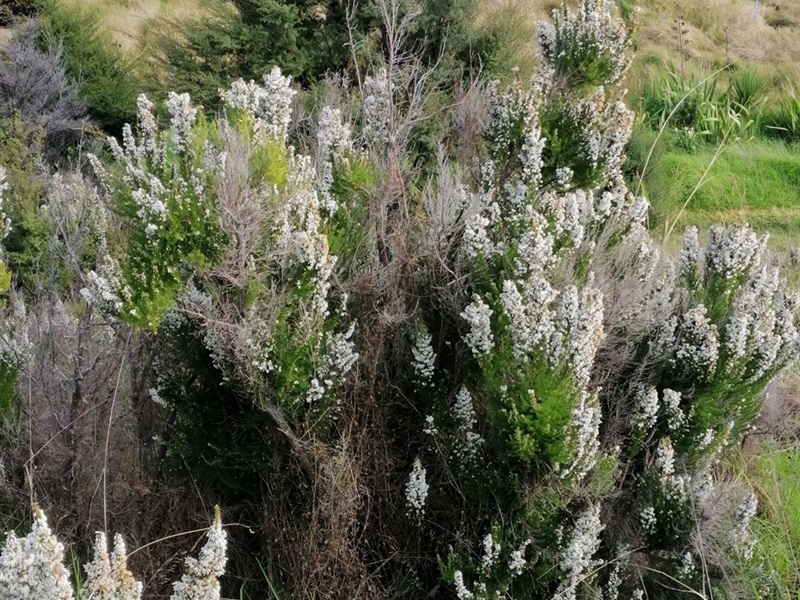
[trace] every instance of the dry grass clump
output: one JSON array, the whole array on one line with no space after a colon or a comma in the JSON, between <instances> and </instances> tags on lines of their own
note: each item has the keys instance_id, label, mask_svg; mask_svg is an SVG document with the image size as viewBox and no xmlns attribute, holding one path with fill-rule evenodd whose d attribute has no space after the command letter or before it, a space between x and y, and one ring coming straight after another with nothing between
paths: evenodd
<instances>
[{"instance_id":1,"label":"dry grass clump","mask_svg":"<svg viewBox=\"0 0 800 600\"><path fill-rule=\"evenodd\" d=\"M65 5L85 9L91 9L100 15L101 24L109 31L120 48L127 52L136 52L142 50L140 36L151 23L157 20L168 20L177 23L200 18L217 5L223 4L224 0L131 0L124 2L116 2L108 0L63 0Z\"/></svg>"}]
</instances>

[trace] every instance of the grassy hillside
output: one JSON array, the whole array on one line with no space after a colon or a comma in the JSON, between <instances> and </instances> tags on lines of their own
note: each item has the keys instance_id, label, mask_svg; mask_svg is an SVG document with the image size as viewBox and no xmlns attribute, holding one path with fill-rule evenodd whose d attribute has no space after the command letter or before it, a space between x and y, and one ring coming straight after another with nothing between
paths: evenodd
<instances>
[{"instance_id":1,"label":"grassy hillside","mask_svg":"<svg viewBox=\"0 0 800 600\"><path fill-rule=\"evenodd\" d=\"M758 229L771 231L775 240L787 244L793 243L792 236L800 226L800 153L792 151L781 143L760 141L730 147L714 160L715 149L709 148L688 152L670 151L659 157L651 173L645 180L646 192L654 207L653 223L657 229L668 230L677 221L677 232L686 224L738 223L747 222Z\"/></svg>"},{"instance_id":2,"label":"grassy hillside","mask_svg":"<svg viewBox=\"0 0 800 600\"><path fill-rule=\"evenodd\" d=\"M679 64L682 56L686 70L701 66L749 63L778 76L797 76L800 72L797 56L800 52L800 3L781 0L764 0L756 13L754 0L642 0L638 2L620 0L618 4L626 19L633 26L637 53L637 65L667 60ZM546 17L561 4L558 0L484 0L481 19L501 18L513 14L514 20L508 19L509 27L532 30L536 21Z\"/></svg>"}]
</instances>

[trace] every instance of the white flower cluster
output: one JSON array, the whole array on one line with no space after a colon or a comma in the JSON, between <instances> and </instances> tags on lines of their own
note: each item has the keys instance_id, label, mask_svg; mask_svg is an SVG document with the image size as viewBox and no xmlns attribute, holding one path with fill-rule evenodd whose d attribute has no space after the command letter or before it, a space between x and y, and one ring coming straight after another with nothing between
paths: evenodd
<instances>
[{"instance_id":1,"label":"white flower cluster","mask_svg":"<svg viewBox=\"0 0 800 600\"><path fill-rule=\"evenodd\" d=\"M468 322L470 328L465 338L467 344L476 358L480 358L487 355L492 351L494 344L490 318L493 313L492 309L478 296L474 295L472 302L464 309L460 316Z\"/></svg>"},{"instance_id":2,"label":"white flower cluster","mask_svg":"<svg viewBox=\"0 0 800 600\"><path fill-rule=\"evenodd\" d=\"M617 82L630 64L628 37L621 23L611 15L611 6L604 0L582 0L575 12L565 9L553 11L554 30L544 27L537 28L537 37L543 57L556 67L563 62L565 74L570 74L570 70L589 58L601 58L609 61L609 71L603 81L597 82L602 85Z\"/></svg>"},{"instance_id":3,"label":"white flower cluster","mask_svg":"<svg viewBox=\"0 0 800 600\"><path fill-rule=\"evenodd\" d=\"M344 333L339 332L333 333L328 336L326 352L323 357L321 366L316 371L306 398L307 403L312 404L323 398L326 393L350 371L359 358L359 353L355 351L355 344L352 340L356 325L354 321Z\"/></svg>"},{"instance_id":4,"label":"white flower cluster","mask_svg":"<svg viewBox=\"0 0 800 600\"><path fill-rule=\"evenodd\" d=\"M486 572L490 571L493 566L497 561L500 555L501 549L501 545L495 541L492 533L490 532L483 538L483 554L481 558L481 569Z\"/></svg>"},{"instance_id":5,"label":"white flower cluster","mask_svg":"<svg viewBox=\"0 0 800 600\"><path fill-rule=\"evenodd\" d=\"M458 570L454 574L454 584L458 600L474 600L475 596L466 586L464 582L463 575L462 571Z\"/></svg>"},{"instance_id":6,"label":"white flower cluster","mask_svg":"<svg viewBox=\"0 0 800 600\"><path fill-rule=\"evenodd\" d=\"M554 251L556 241L554 235L548 231L548 223L545 216L533 210L523 228L522 234L517 242L517 253L515 261L514 270L516 277L521 278L528 276L544 275L555 264L556 258Z\"/></svg>"},{"instance_id":7,"label":"white flower cluster","mask_svg":"<svg viewBox=\"0 0 800 600\"><path fill-rule=\"evenodd\" d=\"M591 394L585 390L581 393L580 401L575 404L571 416L570 429L566 435L566 441L573 449L573 456L570 465L562 470L560 474L563 479L571 476L577 481L582 481L596 464L600 447L600 430L602 410L597 394Z\"/></svg>"},{"instance_id":8,"label":"white flower cluster","mask_svg":"<svg viewBox=\"0 0 800 600\"><path fill-rule=\"evenodd\" d=\"M596 352L603 337L603 297L600 291L589 286L579 289L575 286L569 286L560 296L556 312L556 332L550 342L550 356L553 363L563 357L567 361L577 381L584 386L588 384Z\"/></svg>"},{"instance_id":9,"label":"white flower cluster","mask_svg":"<svg viewBox=\"0 0 800 600\"><path fill-rule=\"evenodd\" d=\"M667 499L666 512L671 516L678 510L680 505L687 499L690 485L690 477L676 474L675 463L675 452L670 437L660 438L656 451L654 465L661 488Z\"/></svg>"},{"instance_id":10,"label":"white flower cluster","mask_svg":"<svg viewBox=\"0 0 800 600\"><path fill-rule=\"evenodd\" d=\"M502 247L494 243L491 238L491 226L499 219L500 208L496 202L490 202L486 207L473 213L466 218L463 235L463 246L465 255L470 261L482 256L487 260L499 253Z\"/></svg>"},{"instance_id":11,"label":"white flower cluster","mask_svg":"<svg viewBox=\"0 0 800 600\"><path fill-rule=\"evenodd\" d=\"M697 572L697 567L694 555L691 551L687 551L682 556L676 570L679 577L686 579L693 577Z\"/></svg>"},{"instance_id":12,"label":"white flower cluster","mask_svg":"<svg viewBox=\"0 0 800 600\"><path fill-rule=\"evenodd\" d=\"M706 265L710 271L726 279L731 279L746 275L762 262L763 255L767 242L767 236L760 237L748 227L728 227L712 226L708 232L709 238L705 253Z\"/></svg>"},{"instance_id":13,"label":"white flower cluster","mask_svg":"<svg viewBox=\"0 0 800 600\"><path fill-rule=\"evenodd\" d=\"M755 494L751 490L738 506L734 516L734 523L730 533L731 542L736 550L740 552L749 561L752 557L754 548L756 541L750 530L750 523L757 513L758 503Z\"/></svg>"},{"instance_id":14,"label":"white flower cluster","mask_svg":"<svg viewBox=\"0 0 800 600\"><path fill-rule=\"evenodd\" d=\"M439 431L435 424L435 421L433 415L427 415L425 419L425 423L423 427L423 433L431 436L435 435L439 433Z\"/></svg>"},{"instance_id":15,"label":"white flower cluster","mask_svg":"<svg viewBox=\"0 0 800 600\"><path fill-rule=\"evenodd\" d=\"M213 223L212 212L214 199L209 196L209 186L224 167L224 154L217 154L210 142L197 147L189 142L198 111L191 106L189 95L170 94L168 101L171 131L158 132L152 104L143 94L137 100L137 139L129 123L123 127L122 146L112 137L108 138L109 147L122 175L114 178L102 166L98 158L89 156L91 163L108 194L124 204L122 212L127 220L125 228L130 228L131 254L128 264L134 268L121 271L104 258L100 273L90 272L86 299L100 303L102 309L115 316L131 298L128 284L143 295L158 293L163 278L177 278L176 264L185 259L185 254L176 253L151 252L140 246L141 236L154 246L166 237L173 236L183 243L195 244L203 232L199 230ZM138 318L133 307L128 315ZM195 227L191 232L177 229Z\"/></svg>"},{"instance_id":16,"label":"white flower cluster","mask_svg":"<svg viewBox=\"0 0 800 600\"><path fill-rule=\"evenodd\" d=\"M716 436L716 431L712 428L708 428L702 433L698 435L697 444L700 451L704 450L711 446Z\"/></svg>"},{"instance_id":17,"label":"white flower cluster","mask_svg":"<svg viewBox=\"0 0 800 600\"><path fill-rule=\"evenodd\" d=\"M131 289L123 280L117 263L108 253L102 257L102 262L99 268L99 272L91 271L86 275L87 287L81 289L80 294L87 303L96 305L102 313L108 316L118 315L125 302L131 299Z\"/></svg>"},{"instance_id":18,"label":"white flower cluster","mask_svg":"<svg viewBox=\"0 0 800 600\"><path fill-rule=\"evenodd\" d=\"M672 477L675 472L675 452L669 437L665 437L660 439L656 452L655 461L655 468L659 471L660 477L665 478Z\"/></svg>"},{"instance_id":19,"label":"white flower cluster","mask_svg":"<svg viewBox=\"0 0 800 600\"><path fill-rule=\"evenodd\" d=\"M310 157L302 155L295 155L290 147L290 153L286 186L284 190L274 190L280 203L276 212L275 227L279 252L290 265L297 261L312 273L312 290L305 322L308 326L329 315L328 297L333 269L336 263L336 257L329 252L328 238L324 231L326 222L320 197L315 184L316 175Z\"/></svg>"},{"instance_id":20,"label":"white flower cluster","mask_svg":"<svg viewBox=\"0 0 800 600\"><path fill-rule=\"evenodd\" d=\"M526 361L538 351L545 350L550 363L553 367L563 361L569 365L576 380L582 386L588 383L596 352L603 336L603 298L599 291L589 286L579 289L575 286L570 286L560 293L552 287L546 278L534 273L524 280L517 282L507 280L503 284L501 300L505 314L508 318L514 354L517 360Z\"/></svg>"},{"instance_id":21,"label":"white flower cluster","mask_svg":"<svg viewBox=\"0 0 800 600\"><path fill-rule=\"evenodd\" d=\"M526 548L532 543L532 539L528 539L522 543L519 548L512 551L509 559L508 568L512 576L520 576L528 564L525 554Z\"/></svg>"},{"instance_id":22,"label":"white flower cluster","mask_svg":"<svg viewBox=\"0 0 800 600\"><path fill-rule=\"evenodd\" d=\"M364 81L364 90L363 113L364 119L363 132L368 144L386 144L388 140L388 134L390 106L390 90L387 72L385 68L381 68L374 75L366 77Z\"/></svg>"},{"instance_id":23,"label":"white flower cluster","mask_svg":"<svg viewBox=\"0 0 800 600\"><path fill-rule=\"evenodd\" d=\"M582 146L577 148L592 170L602 167L604 181L613 182L616 186L623 187L622 168L624 161L624 150L632 128L634 115L621 101L609 103L603 88L599 87L587 96L569 106L568 113L572 127L580 128L582 139Z\"/></svg>"},{"instance_id":24,"label":"white flower cluster","mask_svg":"<svg viewBox=\"0 0 800 600\"><path fill-rule=\"evenodd\" d=\"M484 440L473 428L477 421L471 395L467 389L462 386L456 396L455 401L450 411L451 415L457 426L457 436L454 454L462 461L467 462L475 459Z\"/></svg>"},{"instance_id":25,"label":"white flower cluster","mask_svg":"<svg viewBox=\"0 0 800 600\"><path fill-rule=\"evenodd\" d=\"M533 542L529 538L516 549L511 551L507 559L508 571L510 578L505 581L492 580L493 567L501 562L502 545L495 539L495 535L490 531L482 540L482 550L478 580L474 582L472 591L465 585L462 571L458 570L454 572L454 586L458 600L492 600L505 598L509 588L514 579L522 574L528 566L528 562L525 556L526 549ZM490 592L490 586L495 589Z\"/></svg>"},{"instance_id":26,"label":"white flower cluster","mask_svg":"<svg viewBox=\"0 0 800 600\"><path fill-rule=\"evenodd\" d=\"M253 120L256 133L265 136L269 139L282 143L286 140L291 119L291 103L296 92L291 88L291 78L283 75L276 65L263 79L264 85L260 86L253 81L246 82L242 79L233 82L228 90L224 90L219 93L228 107L248 113Z\"/></svg>"},{"instance_id":27,"label":"white flower cluster","mask_svg":"<svg viewBox=\"0 0 800 600\"><path fill-rule=\"evenodd\" d=\"M527 361L539 350L547 350L547 345L554 337L556 328L554 311L550 307L559 293L551 287L547 279L538 275L533 275L522 281L518 282L508 280L504 282L501 294L501 300L505 314L508 318L514 356L518 361Z\"/></svg>"},{"instance_id":28,"label":"white flower cluster","mask_svg":"<svg viewBox=\"0 0 800 600\"><path fill-rule=\"evenodd\" d=\"M318 165L318 190L321 197L322 206L332 215L337 209L337 204L331 192L334 180L334 162L345 161L352 150L351 129L342 122L340 110L325 106L320 113L317 133L318 151L319 160Z\"/></svg>"},{"instance_id":29,"label":"white flower cluster","mask_svg":"<svg viewBox=\"0 0 800 600\"><path fill-rule=\"evenodd\" d=\"M327 106L320 111L317 134L318 153L323 157L329 157L335 160L342 160L352 151L351 128L343 122L340 109L334 109Z\"/></svg>"},{"instance_id":30,"label":"white flower cluster","mask_svg":"<svg viewBox=\"0 0 800 600\"><path fill-rule=\"evenodd\" d=\"M600 534L604 528L599 518L600 506L591 506L579 516L572 533L571 539L562 553L560 567L566 574L566 577L559 586L552 600L576 600L578 587L587 577L589 573L600 563L592 558L597 552L600 546Z\"/></svg>"},{"instance_id":31,"label":"white flower cluster","mask_svg":"<svg viewBox=\"0 0 800 600\"><path fill-rule=\"evenodd\" d=\"M568 240L574 247L578 247L583 242L587 224L595 219L594 210L594 204L592 194L580 189L576 189L562 194L551 191L545 192L541 198L541 202L553 224L555 236L558 238Z\"/></svg>"},{"instance_id":32,"label":"white flower cluster","mask_svg":"<svg viewBox=\"0 0 800 600\"><path fill-rule=\"evenodd\" d=\"M406 484L406 502L409 514L415 519L417 523L421 523L424 514L426 501L429 487L426 481L426 471L423 467L419 458L416 458L413 464L413 467Z\"/></svg>"},{"instance_id":33,"label":"white flower cluster","mask_svg":"<svg viewBox=\"0 0 800 600\"><path fill-rule=\"evenodd\" d=\"M187 558L185 566L186 572L181 579L173 584L173 593L169 600L220 600L220 585L218 579L224 572L226 561L227 535L222 526L219 510L217 507L214 522L208 532L206 544L201 550L197 559Z\"/></svg>"},{"instance_id":34,"label":"white flower cluster","mask_svg":"<svg viewBox=\"0 0 800 600\"><path fill-rule=\"evenodd\" d=\"M609 575L604 591L603 600L617 600L619 596L619 589L623 582L623 572L627 566L629 550L624 544L620 544L617 548L616 556L614 562L614 566Z\"/></svg>"},{"instance_id":35,"label":"white flower cluster","mask_svg":"<svg viewBox=\"0 0 800 600\"><path fill-rule=\"evenodd\" d=\"M45 514L34 504L34 520L31 532L23 538L18 538L13 531L8 533L0 553L0 600L73 600L73 593L68 571L64 565L64 547L50 530Z\"/></svg>"},{"instance_id":36,"label":"white flower cluster","mask_svg":"<svg viewBox=\"0 0 800 600\"><path fill-rule=\"evenodd\" d=\"M544 164L543 159L543 153L546 142L538 123L538 115L531 105L524 115L524 139L520 154L522 166L523 183L533 189L537 189L541 181L541 171Z\"/></svg>"},{"instance_id":37,"label":"white flower cluster","mask_svg":"<svg viewBox=\"0 0 800 600\"><path fill-rule=\"evenodd\" d=\"M527 186L536 187L541 180L542 154L546 141L543 137L538 122L538 116L550 79L543 72L532 81L530 87L524 88L516 79L508 88L501 91L499 82L493 81L489 88L487 124L486 134L501 155L509 150L509 143L522 126L523 134L523 144L521 158L523 176L521 181Z\"/></svg>"},{"instance_id":38,"label":"white flower cluster","mask_svg":"<svg viewBox=\"0 0 800 600\"><path fill-rule=\"evenodd\" d=\"M603 135L601 143L605 174L609 181L620 182L623 177L622 167L625 161L625 148L629 140L634 121L635 113L628 108L624 102L618 100L606 108L605 113L606 126L603 130Z\"/></svg>"},{"instance_id":39,"label":"white flower cluster","mask_svg":"<svg viewBox=\"0 0 800 600\"><path fill-rule=\"evenodd\" d=\"M640 520L644 529L647 534L652 534L655 532L655 528L657 524L657 519L655 510L653 506L646 506L640 513Z\"/></svg>"},{"instance_id":40,"label":"white flower cluster","mask_svg":"<svg viewBox=\"0 0 800 600\"><path fill-rule=\"evenodd\" d=\"M727 352L726 372L748 377L750 381L757 381L769 372L779 369L795 357L800 346L800 338L795 323L800 302L796 294L787 290L776 269L761 267L735 298L729 319L725 327L725 348Z\"/></svg>"},{"instance_id":41,"label":"white flower cluster","mask_svg":"<svg viewBox=\"0 0 800 600\"><path fill-rule=\"evenodd\" d=\"M140 600L142 593L142 583L136 580L128 569L125 545L121 535L117 533L114 538L114 546L110 559L108 554L106 534L98 531L95 538L94 553L93 560L85 565L87 577L81 593L92 600Z\"/></svg>"},{"instance_id":42,"label":"white flower cluster","mask_svg":"<svg viewBox=\"0 0 800 600\"><path fill-rule=\"evenodd\" d=\"M195 123L197 116L197 109L192 106L189 94L186 93L180 94L169 92L167 102L167 108L170 115L170 122L172 133L172 139L173 147L179 152L185 151L190 141L190 136L191 130Z\"/></svg>"},{"instance_id":43,"label":"white flower cluster","mask_svg":"<svg viewBox=\"0 0 800 600\"><path fill-rule=\"evenodd\" d=\"M667 425L671 432L676 432L686 424L687 418L681 407L681 394L673 390L667 388L662 391L665 412L667 419Z\"/></svg>"},{"instance_id":44,"label":"white flower cluster","mask_svg":"<svg viewBox=\"0 0 800 600\"><path fill-rule=\"evenodd\" d=\"M268 324L255 311L251 311L251 313L245 321L243 331L244 341L244 345L249 355L248 358L250 365L257 371L263 374L268 374L275 370L275 365L272 359L273 348L272 343L271 330ZM209 349L214 355L214 350Z\"/></svg>"},{"instance_id":45,"label":"white flower cluster","mask_svg":"<svg viewBox=\"0 0 800 600\"><path fill-rule=\"evenodd\" d=\"M677 262L677 272L680 277L691 277L696 273L698 268L701 254L698 231L697 227L691 226L686 229L683 236L681 248Z\"/></svg>"},{"instance_id":46,"label":"white flower cluster","mask_svg":"<svg viewBox=\"0 0 800 600\"><path fill-rule=\"evenodd\" d=\"M9 186L6 179L6 170L0 165L0 243L5 239L11 230L11 224L10 220L2 209L4 196L5 192L8 190ZM2 246L0 246L0 258L2 255Z\"/></svg>"},{"instance_id":47,"label":"white flower cluster","mask_svg":"<svg viewBox=\"0 0 800 600\"><path fill-rule=\"evenodd\" d=\"M34 519L31 532L21 539L9 531L0 551L0 600L73 600L73 590L68 571L64 564L64 547L51 531L44 514L35 503L33 509ZM99 531L95 538L93 559L85 565L87 576L81 591L81 596L95 600L141 600L142 586L128 569L125 543L119 534L115 535L113 551L109 558L106 535ZM186 573L179 582L173 583L174 591L171 600L220 600L220 589L218 579L224 572L226 557L226 535L222 527L218 508L214 523L210 529L207 542L201 551L198 559L189 558L186 563Z\"/></svg>"},{"instance_id":48,"label":"white flower cluster","mask_svg":"<svg viewBox=\"0 0 800 600\"><path fill-rule=\"evenodd\" d=\"M417 385L421 388L432 387L436 356L432 346L432 336L423 323L419 328L416 334L414 344L411 349L413 357L412 365L414 372Z\"/></svg>"},{"instance_id":49,"label":"white flower cluster","mask_svg":"<svg viewBox=\"0 0 800 600\"><path fill-rule=\"evenodd\" d=\"M675 352L675 358L681 365L702 378L708 380L712 378L716 370L720 346L719 336L717 326L711 322L707 315L707 310L704 304L699 304L686 312L679 330L679 338L680 342Z\"/></svg>"}]
</instances>

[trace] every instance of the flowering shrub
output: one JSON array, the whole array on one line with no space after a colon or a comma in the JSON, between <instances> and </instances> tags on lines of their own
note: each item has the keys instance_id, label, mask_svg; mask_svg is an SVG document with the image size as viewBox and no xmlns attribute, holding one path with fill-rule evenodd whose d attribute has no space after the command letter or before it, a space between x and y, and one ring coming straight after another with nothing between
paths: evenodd
<instances>
[{"instance_id":1,"label":"flowering shrub","mask_svg":"<svg viewBox=\"0 0 800 600\"><path fill-rule=\"evenodd\" d=\"M64 546L52 532L42 511L34 504L34 519L31 532L24 538L17 538L13 532L8 533L0 555L0 598L11 600L45 599L50 600L71 600L75 597L68 570L64 565ZM141 600L143 587L128 570L125 545L120 534L115 535L113 552L109 558L106 535L97 531L94 546L94 557L85 565L86 579L77 597L98 600ZM217 507L214 521L207 535L207 542L201 550L198 559L188 558L185 575L174 586L173 600L188 600L196 598L211 600L220 598L219 578L225 570L226 556L226 535L222 528L219 508Z\"/></svg>"},{"instance_id":2,"label":"flowering shrub","mask_svg":"<svg viewBox=\"0 0 800 600\"><path fill-rule=\"evenodd\" d=\"M84 276L83 298L109 318L150 330L154 360L145 388L163 418L164 456L201 463L192 473L233 505L247 505L280 574L292 591L333 598L359 597L367 585L402 586L409 597L423 596L444 585L459 600L506 598L666 598L676 582L685 588L728 588L733 567L753 558L749 524L759 507L751 489L726 481L715 466L741 441L760 409L764 388L800 351L797 300L770 261L765 239L745 225L711 229L702 243L697 229L688 229L677 257L661 251L646 227L648 203L627 189L621 167L633 117L611 87L628 66L627 41L603 2L584 0L576 10L557 12L555 28L540 31L542 64L530 83L488 84L474 104L483 124L478 149L442 150L435 165L416 170L412 151L427 79L410 62L391 63L364 78L364 90L330 89L324 108L297 123L293 83L275 67L261 83L237 81L220 93L225 108L212 123L183 95L169 94L169 127L159 130L150 102L140 96L138 129L125 128L122 146L110 139L111 160L92 159L103 197L94 226L100 258ZM217 517L206 546L173 589L173 598L218 597L226 543ZM99 537L86 589L135 597L139 589L126 570L121 542L111 557ZM68 224L64 206L54 194L47 210ZM9 310L2 331L10 347L17 333Z\"/></svg>"},{"instance_id":3,"label":"flowering shrub","mask_svg":"<svg viewBox=\"0 0 800 600\"><path fill-rule=\"evenodd\" d=\"M153 104L143 95L138 98L138 140L129 124L124 127L122 147L113 137L108 139L115 165L108 169L95 157L90 157L96 173L105 188L120 219L121 244L125 254L123 262L103 255L100 269L90 275L90 285L84 294L87 299L99 302L110 312L133 324L155 327L173 303L186 278L185 270L190 265L201 266L214 257L223 242L212 194L214 182L224 164L225 155L213 149L204 122L197 122L197 109L192 107L188 96L171 93L169 98L170 128L168 132L159 131L153 112Z\"/></svg>"}]
</instances>

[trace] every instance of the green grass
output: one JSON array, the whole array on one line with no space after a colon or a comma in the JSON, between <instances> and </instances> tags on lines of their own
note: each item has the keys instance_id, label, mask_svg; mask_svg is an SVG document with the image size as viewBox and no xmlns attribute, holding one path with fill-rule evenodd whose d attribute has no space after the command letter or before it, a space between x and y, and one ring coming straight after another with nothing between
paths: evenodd
<instances>
[{"instance_id":1,"label":"green grass","mask_svg":"<svg viewBox=\"0 0 800 600\"><path fill-rule=\"evenodd\" d=\"M677 232L687 225L705 226L714 223L726 224L747 222L759 230L773 232L778 238L800 235L800 153L783 143L767 141L751 141L736 144L726 148L703 177L715 154L715 147L700 146L692 152L684 152L671 148L663 149L656 161L652 163L644 182L645 191L653 207L653 227L667 230L677 218ZM698 190L692 194L699 181Z\"/></svg>"},{"instance_id":2,"label":"green grass","mask_svg":"<svg viewBox=\"0 0 800 600\"><path fill-rule=\"evenodd\" d=\"M760 507L758 516L751 525L757 540L754 552L755 563L761 576L754 578L760 589L753 589L755 598L767 588L772 588L775 598L797 600L800 596L800 451L796 448L781 448L775 445L765 445L748 466L748 479L756 491Z\"/></svg>"}]
</instances>

